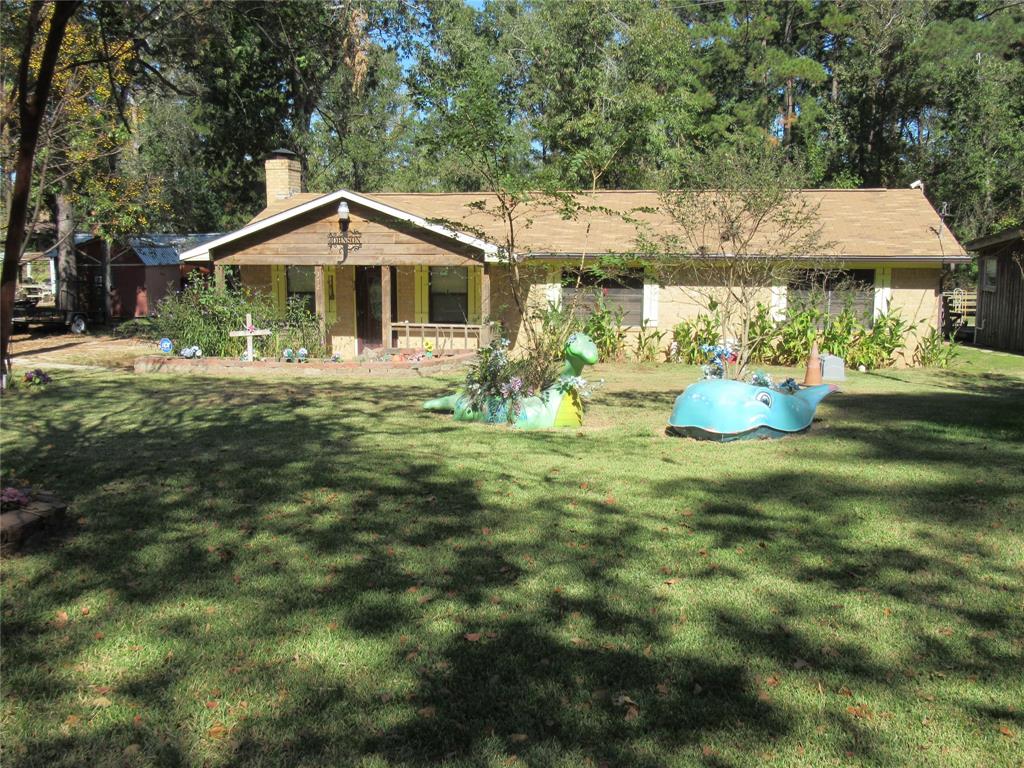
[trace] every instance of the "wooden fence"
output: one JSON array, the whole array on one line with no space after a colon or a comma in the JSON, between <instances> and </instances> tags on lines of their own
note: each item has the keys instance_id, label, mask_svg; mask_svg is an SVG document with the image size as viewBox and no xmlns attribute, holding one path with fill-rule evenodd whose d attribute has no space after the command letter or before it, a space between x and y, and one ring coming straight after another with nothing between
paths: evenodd
<instances>
[{"instance_id":1,"label":"wooden fence","mask_svg":"<svg viewBox=\"0 0 1024 768\"><path fill-rule=\"evenodd\" d=\"M420 346L426 341L433 342L435 355L455 351L478 349L490 343L490 325L465 324L417 323L405 321L392 323L392 329L398 346L406 348Z\"/></svg>"}]
</instances>

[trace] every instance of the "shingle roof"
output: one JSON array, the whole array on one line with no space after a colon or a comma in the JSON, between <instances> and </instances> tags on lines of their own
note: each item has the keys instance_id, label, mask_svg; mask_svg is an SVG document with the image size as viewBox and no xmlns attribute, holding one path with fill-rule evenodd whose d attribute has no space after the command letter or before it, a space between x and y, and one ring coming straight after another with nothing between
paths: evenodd
<instances>
[{"instance_id":1,"label":"shingle roof","mask_svg":"<svg viewBox=\"0 0 1024 768\"><path fill-rule=\"evenodd\" d=\"M948 258L965 256L964 250L921 191L914 189L818 189L798 191L808 204L816 207L821 229L821 241L829 245L821 255L849 258L908 257ZM585 213L572 220L563 219L553 206L535 205L523 219L530 219L520 235L524 250L536 253L629 252L636 248L637 226L623 218L622 213L645 223L652 233L667 233L679 228L665 213L636 212L640 209L659 209L662 203L658 192L649 190L631 191L603 191L578 197L583 205L609 210L609 213ZM490 193L385 193L365 195L385 204L430 219L479 230L492 242L504 242L501 224L492 217L468 205L481 201L494 202ZM270 205L252 220L251 224L324 196L317 193L300 193Z\"/></svg>"}]
</instances>

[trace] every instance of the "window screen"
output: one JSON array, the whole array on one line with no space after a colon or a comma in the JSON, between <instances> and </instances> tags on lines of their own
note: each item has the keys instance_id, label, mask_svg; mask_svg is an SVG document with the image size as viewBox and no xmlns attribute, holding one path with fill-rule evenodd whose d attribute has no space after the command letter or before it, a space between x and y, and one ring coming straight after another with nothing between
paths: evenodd
<instances>
[{"instance_id":1,"label":"window screen","mask_svg":"<svg viewBox=\"0 0 1024 768\"><path fill-rule=\"evenodd\" d=\"M619 308L623 312L622 323L628 326L640 326L643 319L644 285L644 277L642 269L626 271L613 277L600 275L588 270L564 270L562 280L563 305L570 306L575 305L580 313L585 315L592 311L599 300L603 300L606 306Z\"/></svg>"},{"instance_id":2,"label":"window screen","mask_svg":"<svg viewBox=\"0 0 1024 768\"><path fill-rule=\"evenodd\" d=\"M983 289L989 291L996 291L998 275L998 260L993 257L986 257L984 260L984 268Z\"/></svg>"},{"instance_id":3,"label":"window screen","mask_svg":"<svg viewBox=\"0 0 1024 768\"><path fill-rule=\"evenodd\" d=\"M287 293L289 301L295 296L301 299L310 313L315 313L315 268L311 266L288 266L286 271L287 279Z\"/></svg>"},{"instance_id":4,"label":"window screen","mask_svg":"<svg viewBox=\"0 0 1024 768\"><path fill-rule=\"evenodd\" d=\"M468 294L468 270L464 267L431 267L429 271L430 298L429 303L430 323L453 323L460 324L468 322L469 309Z\"/></svg>"},{"instance_id":5,"label":"window screen","mask_svg":"<svg viewBox=\"0 0 1024 768\"><path fill-rule=\"evenodd\" d=\"M789 283L787 293L787 306L793 311L812 307L817 309L827 316L837 316L846 309L853 311L857 318L870 327L873 321L874 309L874 283L875 269L829 272L805 272L794 277Z\"/></svg>"}]
</instances>

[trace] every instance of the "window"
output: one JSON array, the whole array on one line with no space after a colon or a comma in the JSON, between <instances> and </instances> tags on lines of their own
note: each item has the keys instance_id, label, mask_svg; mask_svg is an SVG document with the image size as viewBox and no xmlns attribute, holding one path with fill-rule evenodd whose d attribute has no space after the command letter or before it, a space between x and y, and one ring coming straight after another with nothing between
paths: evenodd
<instances>
[{"instance_id":1,"label":"window","mask_svg":"<svg viewBox=\"0 0 1024 768\"><path fill-rule=\"evenodd\" d=\"M287 281L287 297L290 302L294 297L298 297L302 300L309 312L315 314L316 309L315 294L315 268L311 266L288 266L286 271Z\"/></svg>"},{"instance_id":2,"label":"window","mask_svg":"<svg viewBox=\"0 0 1024 768\"><path fill-rule=\"evenodd\" d=\"M870 327L873 321L874 309L874 287L875 269L827 272L804 272L791 279L787 292L787 306L790 312L799 311L805 308L815 308L829 316L837 316L846 309L852 310L856 317Z\"/></svg>"},{"instance_id":3,"label":"window","mask_svg":"<svg viewBox=\"0 0 1024 768\"><path fill-rule=\"evenodd\" d=\"M982 283L983 290L992 292L996 290L998 275L998 260L994 257L986 257L984 260L984 275Z\"/></svg>"},{"instance_id":4,"label":"window","mask_svg":"<svg viewBox=\"0 0 1024 768\"><path fill-rule=\"evenodd\" d=\"M626 271L613 277L599 275L590 270L564 270L562 278L562 296L564 305L575 305L581 314L588 314L601 299L608 308L618 308L622 313L622 324L628 326L640 326L644 317L644 277L642 269L635 269Z\"/></svg>"},{"instance_id":5,"label":"window","mask_svg":"<svg viewBox=\"0 0 1024 768\"><path fill-rule=\"evenodd\" d=\"M467 323L469 314L468 279L468 270L464 267L429 267L429 318L431 323Z\"/></svg>"}]
</instances>

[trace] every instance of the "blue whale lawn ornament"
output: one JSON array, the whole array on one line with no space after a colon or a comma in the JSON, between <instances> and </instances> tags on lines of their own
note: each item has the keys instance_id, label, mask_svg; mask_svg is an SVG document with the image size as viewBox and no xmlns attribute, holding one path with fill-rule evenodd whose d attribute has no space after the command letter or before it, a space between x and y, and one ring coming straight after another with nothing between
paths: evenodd
<instances>
[{"instance_id":1,"label":"blue whale lawn ornament","mask_svg":"<svg viewBox=\"0 0 1024 768\"><path fill-rule=\"evenodd\" d=\"M838 389L835 385L827 384L801 389L792 395L765 387L732 380L711 379L699 381L691 385L676 399L667 430L670 434L724 442L735 440L782 437L809 429L817 406L824 397Z\"/></svg>"}]
</instances>

